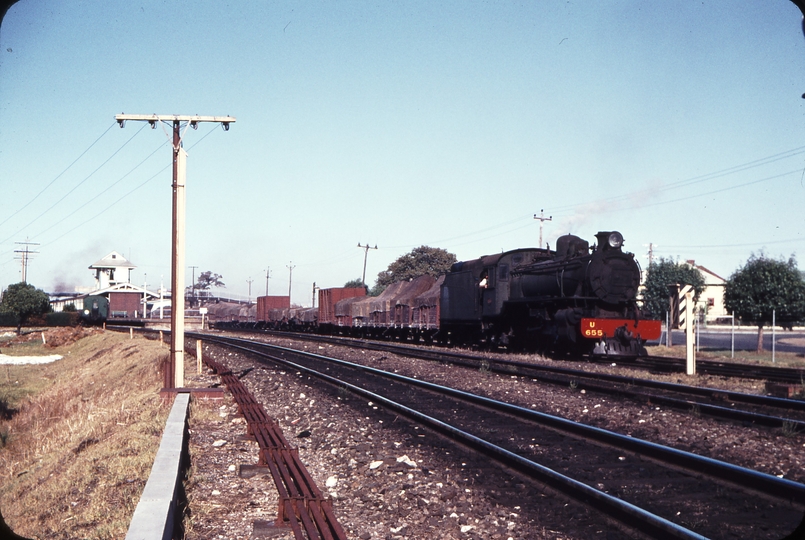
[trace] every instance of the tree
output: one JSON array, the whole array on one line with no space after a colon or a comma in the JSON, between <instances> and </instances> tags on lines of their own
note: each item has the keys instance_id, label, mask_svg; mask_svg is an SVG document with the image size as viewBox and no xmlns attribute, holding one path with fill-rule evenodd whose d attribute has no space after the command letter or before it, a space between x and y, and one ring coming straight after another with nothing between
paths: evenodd
<instances>
[{"instance_id":1,"label":"tree","mask_svg":"<svg viewBox=\"0 0 805 540\"><path fill-rule=\"evenodd\" d=\"M759 256L751 255L744 266L738 270L730 277L725 286L725 305L728 310L733 312L741 321L758 325L757 352L763 352L763 327L771 323L774 313L777 323L790 324L805 319L805 282L797 268L796 261L793 256L787 261L771 259L762 254Z\"/></svg>"},{"instance_id":2,"label":"tree","mask_svg":"<svg viewBox=\"0 0 805 540\"><path fill-rule=\"evenodd\" d=\"M421 246L402 256L390 264L388 268L378 274L376 284L372 291L373 295L379 289L378 294L389 285L395 282L411 279L424 275L430 275L436 277L448 271L457 260L455 255L440 248L433 248L426 246Z\"/></svg>"},{"instance_id":3,"label":"tree","mask_svg":"<svg viewBox=\"0 0 805 540\"><path fill-rule=\"evenodd\" d=\"M671 258L660 258L658 262L652 263L648 268L643 295L643 310L647 317L661 320L669 309L669 285L678 284L692 285L694 289L694 301L698 298L705 288L705 279L698 270L687 264L674 262Z\"/></svg>"},{"instance_id":4,"label":"tree","mask_svg":"<svg viewBox=\"0 0 805 540\"><path fill-rule=\"evenodd\" d=\"M193 284L193 289L200 290L208 290L212 287L226 287L222 280L222 275L209 271L205 271L200 274L195 284Z\"/></svg>"},{"instance_id":5,"label":"tree","mask_svg":"<svg viewBox=\"0 0 805 540\"><path fill-rule=\"evenodd\" d=\"M343 287L346 288L364 288L368 290L368 289L360 278L358 278L349 281L345 283Z\"/></svg>"},{"instance_id":6,"label":"tree","mask_svg":"<svg viewBox=\"0 0 805 540\"><path fill-rule=\"evenodd\" d=\"M21 335L21 328L32 316L45 314L51 311L48 295L43 290L37 289L32 285L22 282L16 284L10 285L4 293L0 305L0 312L11 313L18 317L17 334Z\"/></svg>"}]
</instances>

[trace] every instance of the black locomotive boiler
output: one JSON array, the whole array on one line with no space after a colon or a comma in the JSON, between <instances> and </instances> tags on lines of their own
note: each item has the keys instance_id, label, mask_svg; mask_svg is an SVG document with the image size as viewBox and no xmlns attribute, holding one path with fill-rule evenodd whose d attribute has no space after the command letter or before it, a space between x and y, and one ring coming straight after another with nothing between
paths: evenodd
<instances>
[{"instance_id":1,"label":"black locomotive boiler","mask_svg":"<svg viewBox=\"0 0 805 540\"><path fill-rule=\"evenodd\" d=\"M619 232L598 232L596 245L590 248L588 242L574 235L564 235L557 240L556 251L545 249L521 249L454 264L445 278L441 293L441 335L449 334L451 342L464 343L477 342L479 335L485 343L517 349L536 349L557 352L571 351L601 355L643 355L645 340L659 338L661 322L643 319L636 302L640 278L640 269L632 254L622 251L623 237Z\"/></svg>"}]
</instances>

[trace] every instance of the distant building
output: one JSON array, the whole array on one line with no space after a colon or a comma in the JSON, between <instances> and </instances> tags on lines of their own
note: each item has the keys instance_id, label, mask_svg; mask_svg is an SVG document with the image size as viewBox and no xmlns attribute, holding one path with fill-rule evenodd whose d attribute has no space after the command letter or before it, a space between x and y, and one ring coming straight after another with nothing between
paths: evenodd
<instances>
[{"instance_id":1,"label":"distant building","mask_svg":"<svg viewBox=\"0 0 805 540\"><path fill-rule=\"evenodd\" d=\"M66 305L71 304L78 310L82 309L84 298L91 295L99 295L109 297L109 317L129 318L142 317L147 308L154 300L159 298L159 294L149 291L143 287L131 284L131 270L137 267L116 251L115 250L87 268L95 271L95 288L88 291L84 289L81 293L64 295L51 298L51 305L54 311L62 311Z\"/></svg>"},{"instance_id":2,"label":"distant building","mask_svg":"<svg viewBox=\"0 0 805 540\"><path fill-rule=\"evenodd\" d=\"M686 263L700 272L704 278L705 282L705 288L699 299L698 307L706 309L706 321L714 321L719 318L729 316L724 303L724 288L726 280L712 271L703 266L695 264L695 260L687 260Z\"/></svg>"},{"instance_id":3,"label":"distant building","mask_svg":"<svg viewBox=\"0 0 805 540\"><path fill-rule=\"evenodd\" d=\"M124 283L130 283L131 270L137 267L132 264L116 251L113 251L89 267L90 270L95 270L96 290L105 289L113 285Z\"/></svg>"}]
</instances>

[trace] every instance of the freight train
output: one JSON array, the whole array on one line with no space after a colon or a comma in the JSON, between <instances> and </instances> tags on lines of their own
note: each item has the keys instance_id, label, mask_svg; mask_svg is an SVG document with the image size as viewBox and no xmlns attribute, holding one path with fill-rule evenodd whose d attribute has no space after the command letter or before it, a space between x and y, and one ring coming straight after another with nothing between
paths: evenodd
<instances>
[{"instance_id":1,"label":"freight train","mask_svg":"<svg viewBox=\"0 0 805 540\"><path fill-rule=\"evenodd\" d=\"M636 301L640 279L640 268L633 254L623 251L623 235L613 232L598 232L594 246L574 235L564 235L557 240L556 249L525 248L455 263L447 273L437 278L425 276L391 285L378 297L366 296L364 288L340 288L319 290L319 308L289 308L288 297L259 297L255 327L455 345L566 353L635 356L645 355L644 342L660 337L660 321L644 319ZM219 322L217 329L244 324Z\"/></svg>"}]
</instances>

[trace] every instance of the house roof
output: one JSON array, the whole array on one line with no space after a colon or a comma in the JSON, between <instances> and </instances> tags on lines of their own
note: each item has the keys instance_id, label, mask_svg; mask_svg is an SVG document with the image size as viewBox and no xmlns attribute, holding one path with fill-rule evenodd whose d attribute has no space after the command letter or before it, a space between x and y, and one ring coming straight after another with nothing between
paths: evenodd
<instances>
[{"instance_id":1,"label":"house roof","mask_svg":"<svg viewBox=\"0 0 805 540\"><path fill-rule=\"evenodd\" d=\"M131 263L119 253L115 251L113 251L98 261L88 267L90 269L122 268L132 269L137 267Z\"/></svg>"},{"instance_id":2,"label":"house roof","mask_svg":"<svg viewBox=\"0 0 805 540\"><path fill-rule=\"evenodd\" d=\"M706 273L714 277L723 282L727 280L719 275L703 266L695 264L695 260L687 260L686 262L696 269L704 273Z\"/></svg>"},{"instance_id":3,"label":"house roof","mask_svg":"<svg viewBox=\"0 0 805 540\"><path fill-rule=\"evenodd\" d=\"M120 283L101 289L92 292L85 296L96 295L107 295L111 292L132 292L140 294L146 294L150 297L155 298L159 298L159 294L151 291L149 291L140 286L139 286L127 282L123 283Z\"/></svg>"},{"instance_id":4,"label":"house roof","mask_svg":"<svg viewBox=\"0 0 805 540\"><path fill-rule=\"evenodd\" d=\"M79 301L86 297L100 295L107 296L112 292L123 292L136 293L140 295L145 294L149 300L159 298L159 293L150 291L139 286L128 283L120 283L108 287L90 292L71 295L63 295L51 298L50 303ZM169 294L163 297L168 300L171 298Z\"/></svg>"}]
</instances>

